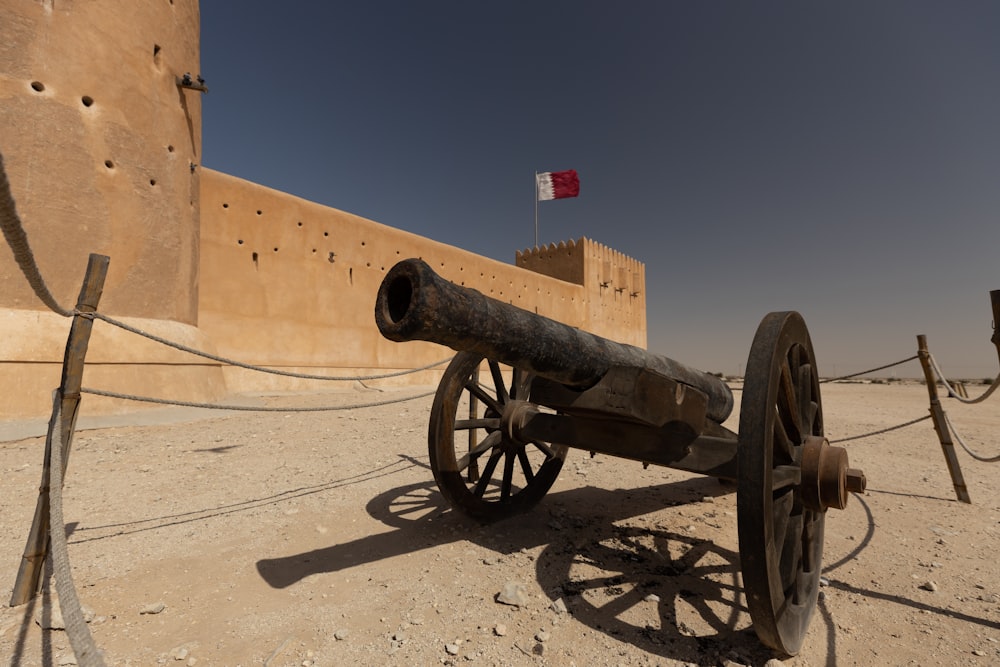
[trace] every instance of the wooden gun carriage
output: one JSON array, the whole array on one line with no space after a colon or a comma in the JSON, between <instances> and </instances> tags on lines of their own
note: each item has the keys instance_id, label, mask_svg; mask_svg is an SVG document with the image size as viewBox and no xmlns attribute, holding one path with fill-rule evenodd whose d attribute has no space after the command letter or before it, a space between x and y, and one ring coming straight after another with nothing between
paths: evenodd
<instances>
[{"instance_id":1,"label":"wooden gun carriage","mask_svg":"<svg viewBox=\"0 0 1000 667\"><path fill-rule=\"evenodd\" d=\"M864 491L864 474L849 468L845 449L829 445L824 435L818 376L811 341L802 317L796 312L769 313L758 326L747 365L737 434L722 426L734 408L733 394L724 380L636 347L613 342L488 297L440 278L424 261L409 258L391 268L380 287L374 310L381 334L392 341L426 340L459 351L442 376L430 413L429 456L436 483L452 507L485 523L530 510L552 486L571 447L736 481L739 548L745 596L756 633L764 644L792 656L799 651L818 598L826 509L845 507L849 491ZM480 373L485 360L488 376Z\"/></svg>"}]
</instances>

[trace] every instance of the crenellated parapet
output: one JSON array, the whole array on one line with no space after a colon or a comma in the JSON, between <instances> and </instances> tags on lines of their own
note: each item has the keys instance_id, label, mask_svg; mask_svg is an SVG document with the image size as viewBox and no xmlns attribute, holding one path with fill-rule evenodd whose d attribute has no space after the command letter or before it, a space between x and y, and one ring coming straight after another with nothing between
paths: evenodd
<instances>
[{"instance_id":1,"label":"crenellated parapet","mask_svg":"<svg viewBox=\"0 0 1000 667\"><path fill-rule=\"evenodd\" d=\"M515 262L518 267L582 286L586 305L586 318L604 336L644 347L646 343L645 268L643 263L601 243L583 237L577 240L563 241L516 252Z\"/></svg>"}]
</instances>

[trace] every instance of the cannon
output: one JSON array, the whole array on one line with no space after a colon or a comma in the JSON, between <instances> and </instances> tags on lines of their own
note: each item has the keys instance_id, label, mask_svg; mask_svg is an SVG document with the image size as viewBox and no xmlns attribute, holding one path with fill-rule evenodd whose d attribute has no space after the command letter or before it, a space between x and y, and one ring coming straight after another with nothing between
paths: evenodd
<instances>
[{"instance_id":1,"label":"cannon","mask_svg":"<svg viewBox=\"0 0 1000 667\"><path fill-rule=\"evenodd\" d=\"M810 337L802 317L796 312L773 312L763 318L755 335L747 364L737 433L723 426L734 406L732 389L720 378L634 346L617 343L502 302L441 278L421 259L407 259L391 268L379 288L375 308L376 323L383 337L398 342L421 340L442 344L458 352L444 372L432 404L429 425L429 457L435 481L452 508L483 522L493 522L531 509L553 485L570 447L706 475L736 483L739 549L745 597L755 631L763 644L791 656L799 651L818 598L826 509L845 507L849 493L865 490L864 473L849 467L846 450L830 445L824 434L819 378Z\"/></svg>"}]
</instances>

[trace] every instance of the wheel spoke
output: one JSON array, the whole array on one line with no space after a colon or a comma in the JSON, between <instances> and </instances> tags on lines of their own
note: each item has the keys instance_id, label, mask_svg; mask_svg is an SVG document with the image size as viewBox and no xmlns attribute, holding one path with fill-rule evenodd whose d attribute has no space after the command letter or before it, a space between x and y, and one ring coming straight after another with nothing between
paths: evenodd
<instances>
[{"instance_id":1,"label":"wheel spoke","mask_svg":"<svg viewBox=\"0 0 1000 667\"><path fill-rule=\"evenodd\" d=\"M498 413L502 413L502 405L491 395L487 392L481 384L474 380L470 380L464 387L474 396Z\"/></svg>"},{"instance_id":2,"label":"wheel spoke","mask_svg":"<svg viewBox=\"0 0 1000 667\"><path fill-rule=\"evenodd\" d=\"M477 419L455 420L454 430L458 431L463 430L483 428L492 431L500 429L500 418L475 418Z\"/></svg>"},{"instance_id":3,"label":"wheel spoke","mask_svg":"<svg viewBox=\"0 0 1000 667\"><path fill-rule=\"evenodd\" d=\"M502 454L502 450L496 447L491 454L473 491L474 495L479 498L483 498L486 489L492 477L498 462Z\"/></svg>"},{"instance_id":4,"label":"wheel spoke","mask_svg":"<svg viewBox=\"0 0 1000 667\"><path fill-rule=\"evenodd\" d=\"M504 404L508 402L510 397L501 374L498 361L489 360L489 367L496 391L498 402Z\"/></svg>"},{"instance_id":5,"label":"wheel spoke","mask_svg":"<svg viewBox=\"0 0 1000 667\"><path fill-rule=\"evenodd\" d=\"M812 365L807 363L798 368L798 398L799 400L797 413L799 416L799 421L804 427L803 437L811 434L812 421L810 417L810 405L812 402Z\"/></svg>"},{"instance_id":6,"label":"wheel spoke","mask_svg":"<svg viewBox=\"0 0 1000 667\"><path fill-rule=\"evenodd\" d=\"M549 444L544 442L538 441L531 441L530 444L534 446L544 454L547 460L549 460L557 458L557 454Z\"/></svg>"},{"instance_id":7,"label":"wheel spoke","mask_svg":"<svg viewBox=\"0 0 1000 667\"><path fill-rule=\"evenodd\" d=\"M793 465L779 465L774 468L772 472L772 491L778 491L785 488L799 485L801 480L801 468Z\"/></svg>"},{"instance_id":8,"label":"wheel spoke","mask_svg":"<svg viewBox=\"0 0 1000 667\"><path fill-rule=\"evenodd\" d=\"M524 448L520 448L517 453L517 458L519 462L527 484L531 483L534 477L534 472L532 469L531 463Z\"/></svg>"},{"instance_id":9,"label":"wheel spoke","mask_svg":"<svg viewBox=\"0 0 1000 667\"><path fill-rule=\"evenodd\" d=\"M774 422L774 429L772 435L773 448L772 455L776 461L780 458L786 462L791 463L795 461L795 445L791 440L787 434L784 422L776 411Z\"/></svg>"},{"instance_id":10,"label":"wheel spoke","mask_svg":"<svg viewBox=\"0 0 1000 667\"><path fill-rule=\"evenodd\" d=\"M499 443L502 437L499 431L492 432L475 447L456 461L456 468L458 472L462 472L469 466L471 462L476 461L482 454L491 449Z\"/></svg>"},{"instance_id":11,"label":"wheel spoke","mask_svg":"<svg viewBox=\"0 0 1000 667\"><path fill-rule=\"evenodd\" d=\"M803 522L805 523L802 536L803 556L802 569L806 572L813 573L818 567L820 563L814 563L813 552L811 546L816 538L816 528L818 520L821 515L815 513L811 511L807 511Z\"/></svg>"},{"instance_id":12,"label":"wheel spoke","mask_svg":"<svg viewBox=\"0 0 1000 667\"><path fill-rule=\"evenodd\" d=\"M512 370L512 378L510 390L510 396L512 399L527 400L529 375L516 366Z\"/></svg>"},{"instance_id":13,"label":"wheel spoke","mask_svg":"<svg viewBox=\"0 0 1000 667\"><path fill-rule=\"evenodd\" d=\"M773 529L773 538L772 551L779 552L786 540L786 536L790 515L794 504L793 499L794 493L789 491L774 498L772 507Z\"/></svg>"},{"instance_id":14,"label":"wheel spoke","mask_svg":"<svg viewBox=\"0 0 1000 667\"><path fill-rule=\"evenodd\" d=\"M795 430L791 434L797 442L801 442L804 437L799 409L797 386L788 365L782 365L779 391L778 396L778 411L787 430Z\"/></svg>"},{"instance_id":15,"label":"wheel spoke","mask_svg":"<svg viewBox=\"0 0 1000 667\"><path fill-rule=\"evenodd\" d=\"M796 514L789 517L785 541L782 547L779 567L782 575L782 589L785 593L786 598L791 598L794 603L799 604L803 601L800 588L797 584L799 580L799 574L804 570L801 566L803 554L803 518L801 514Z\"/></svg>"},{"instance_id":16,"label":"wheel spoke","mask_svg":"<svg viewBox=\"0 0 1000 667\"><path fill-rule=\"evenodd\" d=\"M512 482L515 460L515 455L510 452L505 452L504 468L501 486L501 503L509 502L512 488Z\"/></svg>"}]
</instances>

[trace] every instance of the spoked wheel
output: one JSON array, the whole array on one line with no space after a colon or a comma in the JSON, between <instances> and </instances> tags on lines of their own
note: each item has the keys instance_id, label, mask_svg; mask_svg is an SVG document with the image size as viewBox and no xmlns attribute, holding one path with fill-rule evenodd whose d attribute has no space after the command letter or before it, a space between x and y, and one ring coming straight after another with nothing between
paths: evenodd
<instances>
[{"instance_id":1,"label":"spoked wheel","mask_svg":"<svg viewBox=\"0 0 1000 667\"><path fill-rule=\"evenodd\" d=\"M434 477L441 491L452 507L482 522L492 522L530 509L544 496L556 479L566 455L567 447L538 441L522 442L514 439L504 427L505 410L509 416L515 403L529 400L531 376L517 369L511 369L489 359L489 380L481 381L480 367L484 357L473 352L458 353L443 375L432 406L429 430L429 454Z\"/></svg>"},{"instance_id":2,"label":"spoked wheel","mask_svg":"<svg viewBox=\"0 0 1000 667\"><path fill-rule=\"evenodd\" d=\"M737 494L739 546L745 596L755 631L763 643L790 656L799 652L817 601L823 545L825 514L802 503L802 456L823 443L823 421L817 371L811 341L803 319L796 312L780 312L767 315L758 328L747 364L738 435L738 481Z\"/></svg>"}]
</instances>

